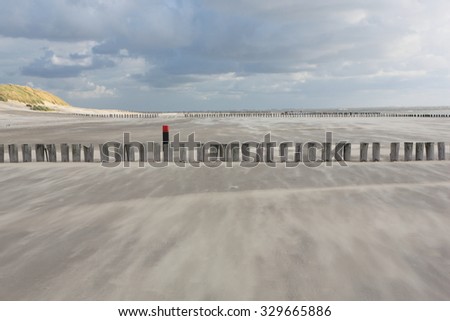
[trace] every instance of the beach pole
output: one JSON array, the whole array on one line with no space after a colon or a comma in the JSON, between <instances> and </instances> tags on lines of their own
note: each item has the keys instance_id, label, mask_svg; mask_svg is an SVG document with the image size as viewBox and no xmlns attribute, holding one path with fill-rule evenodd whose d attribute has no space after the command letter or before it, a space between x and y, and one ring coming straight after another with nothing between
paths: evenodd
<instances>
[{"instance_id":1,"label":"beach pole","mask_svg":"<svg viewBox=\"0 0 450 321\"><path fill-rule=\"evenodd\" d=\"M416 161L421 161L423 160L424 152L424 143L420 142L416 142L416 158L415 156Z\"/></svg>"},{"instance_id":2,"label":"beach pole","mask_svg":"<svg viewBox=\"0 0 450 321\"><path fill-rule=\"evenodd\" d=\"M18 163L18 149L16 144L9 144L8 147L10 163Z\"/></svg>"},{"instance_id":3,"label":"beach pole","mask_svg":"<svg viewBox=\"0 0 450 321\"><path fill-rule=\"evenodd\" d=\"M72 161L75 162L81 162L81 144L72 144Z\"/></svg>"},{"instance_id":4,"label":"beach pole","mask_svg":"<svg viewBox=\"0 0 450 321\"><path fill-rule=\"evenodd\" d=\"M56 148L55 144L47 144L46 149L47 147L48 157L48 161L51 162L55 162L57 161L56 154Z\"/></svg>"},{"instance_id":5,"label":"beach pole","mask_svg":"<svg viewBox=\"0 0 450 321\"><path fill-rule=\"evenodd\" d=\"M294 161L295 162L301 162L302 160L302 148L303 144L301 143L295 143Z\"/></svg>"},{"instance_id":6,"label":"beach pole","mask_svg":"<svg viewBox=\"0 0 450 321\"><path fill-rule=\"evenodd\" d=\"M360 145L360 162L367 162L368 160L368 145L370 144L363 142L361 142Z\"/></svg>"},{"instance_id":7,"label":"beach pole","mask_svg":"<svg viewBox=\"0 0 450 321\"><path fill-rule=\"evenodd\" d=\"M372 159L375 163L376 162L380 161L380 144L379 142L376 142L372 143Z\"/></svg>"},{"instance_id":8,"label":"beach pole","mask_svg":"<svg viewBox=\"0 0 450 321\"><path fill-rule=\"evenodd\" d=\"M328 162L332 161L331 152L331 142L325 142L323 143L322 156L322 161L327 162Z\"/></svg>"},{"instance_id":9,"label":"beach pole","mask_svg":"<svg viewBox=\"0 0 450 321\"><path fill-rule=\"evenodd\" d=\"M392 142L391 144L390 153L390 160L391 162L400 160L399 159L399 151L400 143L396 142Z\"/></svg>"},{"instance_id":10,"label":"beach pole","mask_svg":"<svg viewBox=\"0 0 450 321\"><path fill-rule=\"evenodd\" d=\"M45 160L45 145L43 144L36 144L35 147L36 157L36 161L39 162L44 162Z\"/></svg>"},{"instance_id":11,"label":"beach pole","mask_svg":"<svg viewBox=\"0 0 450 321\"><path fill-rule=\"evenodd\" d=\"M438 160L445 160L445 143L443 142L438 142Z\"/></svg>"},{"instance_id":12,"label":"beach pole","mask_svg":"<svg viewBox=\"0 0 450 321\"><path fill-rule=\"evenodd\" d=\"M346 143L344 146L344 161L350 161L351 159L351 143Z\"/></svg>"},{"instance_id":13,"label":"beach pole","mask_svg":"<svg viewBox=\"0 0 450 321\"><path fill-rule=\"evenodd\" d=\"M404 160L407 161L412 161L413 159L413 142L405 142L404 145Z\"/></svg>"},{"instance_id":14,"label":"beach pole","mask_svg":"<svg viewBox=\"0 0 450 321\"><path fill-rule=\"evenodd\" d=\"M165 162L169 162L169 126L167 125L163 125L162 128L162 133L163 151L163 161Z\"/></svg>"},{"instance_id":15,"label":"beach pole","mask_svg":"<svg viewBox=\"0 0 450 321\"><path fill-rule=\"evenodd\" d=\"M85 162L93 162L94 160L94 148L93 144L89 144L91 145L83 145L84 159Z\"/></svg>"},{"instance_id":16,"label":"beach pole","mask_svg":"<svg viewBox=\"0 0 450 321\"><path fill-rule=\"evenodd\" d=\"M28 144L22 144L22 150L23 162L31 162L32 160L32 150L30 145Z\"/></svg>"},{"instance_id":17,"label":"beach pole","mask_svg":"<svg viewBox=\"0 0 450 321\"><path fill-rule=\"evenodd\" d=\"M64 162L69 162L69 145L65 143L63 143L60 145L61 151L61 161Z\"/></svg>"},{"instance_id":18,"label":"beach pole","mask_svg":"<svg viewBox=\"0 0 450 321\"><path fill-rule=\"evenodd\" d=\"M4 144L0 144L0 163L4 163Z\"/></svg>"},{"instance_id":19,"label":"beach pole","mask_svg":"<svg viewBox=\"0 0 450 321\"><path fill-rule=\"evenodd\" d=\"M426 160L434 160L434 143L432 142L427 142L426 144L425 142L426 156Z\"/></svg>"},{"instance_id":20,"label":"beach pole","mask_svg":"<svg viewBox=\"0 0 450 321\"><path fill-rule=\"evenodd\" d=\"M312 162L316 161L316 146L314 142L309 142L308 141L307 146L308 162Z\"/></svg>"},{"instance_id":21,"label":"beach pole","mask_svg":"<svg viewBox=\"0 0 450 321\"><path fill-rule=\"evenodd\" d=\"M249 162L250 160L250 155L249 144L247 143L243 143L241 147L242 153L242 161L245 162Z\"/></svg>"}]
</instances>

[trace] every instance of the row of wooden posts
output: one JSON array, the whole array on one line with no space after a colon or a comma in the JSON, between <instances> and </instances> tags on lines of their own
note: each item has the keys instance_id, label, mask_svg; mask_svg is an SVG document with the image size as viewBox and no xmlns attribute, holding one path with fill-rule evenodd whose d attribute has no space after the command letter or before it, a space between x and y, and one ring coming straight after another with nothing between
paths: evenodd
<instances>
[{"instance_id":1,"label":"row of wooden posts","mask_svg":"<svg viewBox=\"0 0 450 321\"><path fill-rule=\"evenodd\" d=\"M99 144L100 162L143 161L166 161L170 162L175 161L187 162L192 161L252 161L257 162L274 161L274 148L266 148L263 143L242 143L235 142L228 144L209 143L200 145L203 148L196 148L197 152L195 157L189 156L186 146L181 146L178 154L166 145L162 145L158 143L150 143L146 146L140 143L124 144L117 143ZM300 143L282 143L279 147L279 162L295 161L293 162L323 161L327 162L332 161L351 161L352 143L336 143L333 153L331 142L322 143L309 142L304 144ZM64 144L60 145L59 161L64 162L81 162L83 157L83 162L94 162L94 145L70 144ZM416 142L414 151L414 142L404 142L403 161L435 160L435 142ZM35 162L58 162L58 156L56 144L35 144ZM360 146L359 162L381 161L381 144L377 142L372 143L371 157L369 157L369 143L363 142ZM7 145L10 163L19 163L19 145L15 144ZM389 161L400 161L400 142L392 142L390 146ZM23 143L20 147L22 155L22 162L32 162L32 145ZM446 155L444 142L437 142L437 160L446 160ZM5 146L0 143L0 163L4 163ZM289 157L289 147L294 147L294 157ZM135 151L138 151L139 159L135 159ZM252 156L250 152L253 147L255 152ZM321 156L317 156L317 151L321 151ZM147 157L150 151L153 158Z\"/></svg>"},{"instance_id":2,"label":"row of wooden posts","mask_svg":"<svg viewBox=\"0 0 450 321\"><path fill-rule=\"evenodd\" d=\"M275 118L279 117L284 118L300 117L313 118L342 117L398 117L443 118L450 118L450 114L439 114L435 113L431 114L417 113L399 113L377 112L212 112L206 113L179 113L182 117L189 118L260 118ZM118 114L110 113L97 114L83 113L76 113L71 115L95 118L153 118L164 117L164 113L142 113L136 112L134 113L122 113Z\"/></svg>"},{"instance_id":3,"label":"row of wooden posts","mask_svg":"<svg viewBox=\"0 0 450 321\"><path fill-rule=\"evenodd\" d=\"M435 113L431 114L415 113L398 113L376 112L215 112L211 113L186 113L183 115L187 118L224 118L237 117L241 118L256 117L261 118L290 117L324 118L333 117L418 117L441 118L450 118L450 114L437 114Z\"/></svg>"}]
</instances>

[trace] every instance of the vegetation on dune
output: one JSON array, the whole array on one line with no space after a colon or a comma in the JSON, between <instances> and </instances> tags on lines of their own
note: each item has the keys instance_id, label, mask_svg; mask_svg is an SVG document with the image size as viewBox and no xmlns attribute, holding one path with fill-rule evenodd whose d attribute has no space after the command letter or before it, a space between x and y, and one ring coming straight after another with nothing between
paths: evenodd
<instances>
[{"instance_id":1,"label":"vegetation on dune","mask_svg":"<svg viewBox=\"0 0 450 321\"><path fill-rule=\"evenodd\" d=\"M36 107L44 107L45 103L46 102L57 105L68 106L70 105L66 102L53 94L40 90L25 86L16 85L8 84L0 84L0 101L6 101L11 100L18 101L23 103L32 105Z\"/></svg>"},{"instance_id":2,"label":"vegetation on dune","mask_svg":"<svg viewBox=\"0 0 450 321\"><path fill-rule=\"evenodd\" d=\"M35 106L30 106L30 109L36 111L53 111L55 110L51 108L46 106L38 105L33 105ZM28 104L27 106L29 106Z\"/></svg>"}]
</instances>

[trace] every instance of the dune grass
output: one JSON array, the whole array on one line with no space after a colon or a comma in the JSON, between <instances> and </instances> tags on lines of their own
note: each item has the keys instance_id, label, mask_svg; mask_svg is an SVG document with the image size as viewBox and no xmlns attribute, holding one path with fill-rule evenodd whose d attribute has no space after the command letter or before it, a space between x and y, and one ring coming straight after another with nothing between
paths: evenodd
<instances>
[{"instance_id":1,"label":"dune grass","mask_svg":"<svg viewBox=\"0 0 450 321\"><path fill-rule=\"evenodd\" d=\"M30 87L10 84L0 84L0 101L6 101L11 100L16 101L35 106L39 106L44 107L45 103L46 102L57 105L68 106L70 105L60 98L48 92L36 89Z\"/></svg>"}]
</instances>

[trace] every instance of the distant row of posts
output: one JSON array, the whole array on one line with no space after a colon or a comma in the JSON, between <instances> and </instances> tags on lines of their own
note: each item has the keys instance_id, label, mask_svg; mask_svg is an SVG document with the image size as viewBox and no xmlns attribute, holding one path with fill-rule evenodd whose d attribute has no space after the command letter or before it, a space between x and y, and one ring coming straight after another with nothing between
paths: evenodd
<instances>
[{"instance_id":1,"label":"distant row of posts","mask_svg":"<svg viewBox=\"0 0 450 321\"><path fill-rule=\"evenodd\" d=\"M278 112L254 111L256 112L207 112L189 113L185 112L173 113L151 112L114 113L75 113L70 115L93 118L106 118L129 119L136 119L166 117L204 118L290 118L295 117L318 118L341 117L404 117L427 118L450 118L450 114L440 113L401 113L379 112L308 112L304 111Z\"/></svg>"}]
</instances>

